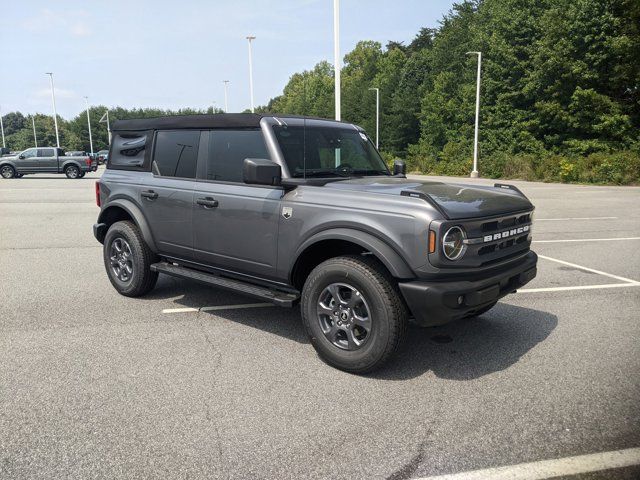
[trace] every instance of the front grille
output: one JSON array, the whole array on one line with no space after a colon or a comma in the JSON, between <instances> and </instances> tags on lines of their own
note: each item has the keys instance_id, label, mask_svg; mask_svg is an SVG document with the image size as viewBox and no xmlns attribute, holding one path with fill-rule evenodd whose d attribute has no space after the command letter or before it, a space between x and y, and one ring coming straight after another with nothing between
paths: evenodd
<instances>
[{"instance_id":1,"label":"front grille","mask_svg":"<svg viewBox=\"0 0 640 480\"><path fill-rule=\"evenodd\" d=\"M526 214L506 217L502 219L489 221L482 223L481 227L483 232L492 232L506 229L513 226L526 224L531 223L531 212Z\"/></svg>"},{"instance_id":2,"label":"front grille","mask_svg":"<svg viewBox=\"0 0 640 480\"><path fill-rule=\"evenodd\" d=\"M489 218L442 222L438 230L443 233L449 228L455 225L463 226L469 240L466 252L460 260L454 261L447 260L439 250L430 256L431 263L440 267L462 268L490 266L495 264L525 255L530 250L532 211Z\"/></svg>"}]
</instances>

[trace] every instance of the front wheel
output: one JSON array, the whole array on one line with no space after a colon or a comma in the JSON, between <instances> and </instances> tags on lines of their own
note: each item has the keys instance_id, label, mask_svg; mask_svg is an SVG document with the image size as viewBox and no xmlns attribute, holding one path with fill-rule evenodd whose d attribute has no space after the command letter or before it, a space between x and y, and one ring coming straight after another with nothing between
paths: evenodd
<instances>
[{"instance_id":1,"label":"front wheel","mask_svg":"<svg viewBox=\"0 0 640 480\"><path fill-rule=\"evenodd\" d=\"M150 250L137 226L129 221L120 221L111 225L104 239L103 256L105 267L110 281L117 291L124 296L135 297L144 295L154 288L159 274L151 271L150 266L157 261L156 255Z\"/></svg>"},{"instance_id":2,"label":"front wheel","mask_svg":"<svg viewBox=\"0 0 640 480\"><path fill-rule=\"evenodd\" d=\"M379 263L373 259L361 256L343 256L330 259L320 264L311 272L304 285L301 304L303 324L311 342L321 358L327 363L339 369L355 373L365 373L376 369L383 365L399 347L405 334L407 323L407 310L393 279Z\"/></svg>"},{"instance_id":3,"label":"front wheel","mask_svg":"<svg viewBox=\"0 0 640 480\"><path fill-rule=\"evenodd\" d=\"M12 166L8 165L3 165L0 169L0 175L5 179L10 179L15 177L16 176L16 172L14 168Z\"/></svg>"},{"instance_id":4,"label":"front wheel","mask_svg":"<svg viewBox=\"0 0 640 480\"><path fill-rule=\"evenodd\" d=\"M80 170L77 166L73 165L72 165L65 167L65 173L68 179L75 179L80 178Z\"/></svg>"}]
</instances>

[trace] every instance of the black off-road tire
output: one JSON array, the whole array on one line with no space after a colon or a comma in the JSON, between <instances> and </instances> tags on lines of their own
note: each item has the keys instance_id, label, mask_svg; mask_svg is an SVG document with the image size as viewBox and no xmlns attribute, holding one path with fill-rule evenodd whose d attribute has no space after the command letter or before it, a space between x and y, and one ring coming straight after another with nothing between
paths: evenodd
<instances>
[{"instance_id":1,"label":"black off-road tire","mask_svg":"<svg viewBox=\"0 0 640 480\"><path fill-rule=\"evenodd\" d=\"M301 303L301 308L303 323L310 341L323 361L341 370L360 374L370 372L381 367L399 348L406 334L408 319L408 311L395 281L386 270L376 259L358 255L349 255L332 258L318 265L309 275L303 288ZM331 342L323 331L318 310L318 304L320 297L328 286L335 283L352 285L365 300L370 312L371 329L365 342L355 350L345 350Z\"/></svg>"},{"instance_id":2,"label":"black off-road tire","mask_svg":"<svg viewBox=\"0 0 640 480\"><path fill-rule=\"evenodd\" d=\"M80 175L80 169L75 165L70 165L66 167L64 171L67 178L72 179L77 179L81 178Z\"/></svg>"},{"instance_id":3,"label":"black off-road tire","mask_svg":"<svg viewBox=\"0 0 640 480\"><path fill-rule=\"evenodd\" d=\"M103 258L108 277L115 289L122 295L130 297L136 297L144 295L153 289L158 279L158 272L151 272L150 265L158 261L157 256L150 250L137 226L129 221L119 221L110 226L104 239L103 252ZM130 250L131 266L133 271L128 281L123 281L117 276L112 267L112 245L119 240L121 246L126 244Z\"/></svg>"}]
</instances>

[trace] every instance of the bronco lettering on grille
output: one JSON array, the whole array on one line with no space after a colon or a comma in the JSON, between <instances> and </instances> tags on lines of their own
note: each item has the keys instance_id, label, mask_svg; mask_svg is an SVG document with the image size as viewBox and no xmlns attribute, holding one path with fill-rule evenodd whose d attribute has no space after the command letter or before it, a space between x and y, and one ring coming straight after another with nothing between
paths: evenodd
<instances>
[{"instance_id":1,"label":"bronco lettering on grille","mask_svg":"<svg viewBox=\"0 0 640 480\"><path fill-rule=\"evenodd\" d=\"M528 232L530 228L529 224L524 226L497 233L490 235L486 235L482 238L484 242L490 242L506 238Z\"/></svg>"}]
</instances>

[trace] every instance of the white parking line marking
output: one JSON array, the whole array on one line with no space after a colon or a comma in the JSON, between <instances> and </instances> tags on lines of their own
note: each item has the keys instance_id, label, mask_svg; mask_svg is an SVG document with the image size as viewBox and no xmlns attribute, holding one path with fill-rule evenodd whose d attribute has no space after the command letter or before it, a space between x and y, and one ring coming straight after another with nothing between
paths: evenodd
<instances>
[{"instance_id":1,"label":"white parking line marking","mask_svg":"<svg viewBox=\"0 0 640 480\"><path fill-rule=\"evenodd\" d=\"M640 283L622 283L618 284L612 284L590 285L579 286L557 287L536 288L528 289L518 289L516 293L530 293L549 292L564 291L581 290L604 289L612 288L635 287L640 287Z\"/></svg>"},{"instance_id":2,"label":"white parking line marking","mask_svg":"<svg viewBox=\"0 0 640 480\"><path fill-rule=\"evenodd\" d=\"M616 238L600 238L578 239L569 239L547 240L535 240L531 243L554 243L577 242L589 242L612 241L636 240L640 240L640 237L618 237Z\"/></svg>"},{"instance_id":3,"label":"white parking line marking","mask_svg":"<svg viewBox=\"0 0 640 480\"><path fill-rule=\"evenodd\" d=\"M180 313L206 311L230 310L239 309L271 307L275 304L267 303L253 303L251 304L225 305L217 306L209 306L197 308L189 307L180 308L164 309L163 308L162 313L167 314Z\"/></svg>"},{"instance_id":4,"label":"white parking line marking","mask_svg":"<svg viewBox=\"0 0 640 480\"><path fill-rule=\"evenodd\" d=\"M547 260L562 264L571 267L585 271L591 272L611 278L626 282L633 284L640 284L638 281L615 275L594 269L575 264L561 260L549 257L542 255L538 255L538 257Z\"/></svg>"},{"instance_id":5,"label":"white parking line marking","mask_svg":"<svg viewBox=\"0 0 640 480\"><path fill-rule=\"evenodd\" d=\"M613 216L609 216L607 217L578 217L556 218L535 218L535 221L560 221L581 220L602 220L617 219L618 217Z\"/></svg>"},{"instance_id":6,"label":"white parking line marking","mask_svg":"<svg viewBox=\"0 0 640 480\"><path fill-rule=\"evenodd\" d=\"M443 475L419 478L415 480L540 480L599 471L640 465L640 447L628 449L554 459L486 469Z\"/></svg>"}]
</instances>

